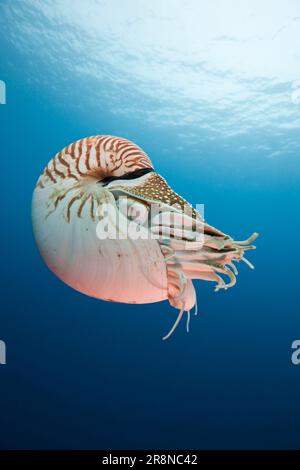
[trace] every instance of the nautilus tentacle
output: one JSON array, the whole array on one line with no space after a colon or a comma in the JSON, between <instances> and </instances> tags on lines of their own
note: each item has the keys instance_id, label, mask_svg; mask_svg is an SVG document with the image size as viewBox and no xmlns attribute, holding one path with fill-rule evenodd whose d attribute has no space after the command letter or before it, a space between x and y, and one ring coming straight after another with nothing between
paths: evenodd
<instances>
[{"instance_id":1,"label":"nautilus tentacle","mask_svg":"<svg viewBox=\"0 0 300 470\"><path fill-rule=\"evenodd\" d=\"M229 288L235 284L237 271L234 262L241 260L253 267L244 256L245 251L255 248L251 245L257 234L244 241L237 241L206 223L190 205L170 188L165 179L155 172L149 158L141 148L128 140L112 136L92 136L73 143L61 150L48 164L39 179L33 197L32 212L34 233L40 251L50 269L65 282L77 290L93 297L116 302L139 303L155 302L167 299L180 312L171 330L163 339L167 338L174 332L185 312L189 331L190 312L197 304L193 280L198 279L216 282L216 290Z\"/></svg>"},{"instance_id":2,"label":"nautilus tentacle","mask_svg":"<svg viewBox=\"0 0 300 470\"><path fill-rule=\"evenodd\" d=\"M215 290L226 289L235 285L236 281L237 270L233 262L243 260L250 268L254 267L244 256L244 251L256 248L251 243L259 236L255 232L249 239L242 241L234 241L232 238L204 222L196 211L183 199L171 190L163 178L157 174L150 174L144 183L122 189L129 195L134 196L151 203L159 203L161 207L161 213L152 220L151 230L155 235L160 234L159 241L165 259L168 282L168 298L171 305L180 310L179 315L169 334L163 338L166 339L173 333L185 311L187 312L187 321L189 322L190 316L189 312L196 304L195 290L191 281L197 279L217 282ZM221 275L227 276L229 282L225 282Z\"/></svg>"}]
</instances>

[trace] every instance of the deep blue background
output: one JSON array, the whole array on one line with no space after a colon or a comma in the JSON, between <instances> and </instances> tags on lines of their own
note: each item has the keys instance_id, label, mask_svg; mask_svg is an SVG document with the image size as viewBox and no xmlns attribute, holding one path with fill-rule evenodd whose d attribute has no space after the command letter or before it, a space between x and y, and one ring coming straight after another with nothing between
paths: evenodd
<instances>
[{"instance_id":1,"label":"deep blue background","mask_svg":"<svg viewBox=\"0 0 300 470\"><path fill-rule=\"evenodd\" d=\"M171 448L223 449L232 448L300 448L300 368L291 364L291 342L300 338L299 294L299 168L299 148L291 152L288 159L269 159L252 149L251 142L263 138L255 126L241 140L245 146L244 151L233 153L236 140L222 146L222 136L209 143L202 143L195 154L169 126L153 129L150 122L118 115L109 106L104 90L98 111L89 107L89 92L78 93L77 102L64 91L66 78L58 75L53 79L53 89L48 89L29 78L35 73L47 74L47 64L41 62L33 55L30 60L5 36L1 44L1 77L7 84L7 104L0 107L1 131L1 299L0 338L7 343L7 365L0 368L0 448L49 448ZM167 302L141 306L107 303L84 296L66 286L48 270L39 255L32 236L31 219L31 198L36 179L49 159L61 148L76 139L97 133L119 135L133 140L143 147L151 157L156 168L176 191L193 203L205 203L205 217L212 224L240 240L258 230L257 250L248 257L256 266L255 272L241 265L237 285L230 291L214 293L211 283L198 282L197 286L199 317L192 318L190 334L185 333L184 321L169 341L163 342L161 338L169 329L176 313ZM137 109L144 105L143 96L132 93L130 100ZM57 67L64 66L57 48ZM199 126L200 143L206 131ZM114 92L124 93L121 87Z\"/></svg>"}]
</instances>

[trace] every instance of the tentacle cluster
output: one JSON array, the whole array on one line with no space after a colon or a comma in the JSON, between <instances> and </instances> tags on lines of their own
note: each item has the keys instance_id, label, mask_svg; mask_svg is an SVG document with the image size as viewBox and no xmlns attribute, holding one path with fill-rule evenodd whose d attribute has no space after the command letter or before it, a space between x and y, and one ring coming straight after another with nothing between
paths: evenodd
<instances>
[{"instance_id":1,"label":"tentacle cluster","mask_svg":"<svg viewBox=\"0 0 300 470\"><path fill-rule=\"evenodd\" d=\"M205 224L204 229L203 241L201 243L184 239L178 239L170 237L169 239L161 239L161 248L165 258L168 278L168 292L169 300L172 305L181 310L171 330L163 339L169 338L179 324L184 312L187 312L187 330L190 319L190 310L196 303L196 298L193 287L192 280L198 279L216 282L215 292L221 289L227 289L235 285L238 272L234 262L244 261L251 269L255 268L244 256L245 251L256 248L251 244L259 235L255 233L245 241L236 241L224 234L222 234L211 227ZM228 278L228 283L223 277L223 275Z\"/></svg>"},{"instance_id":2,"label":"tentacle cluster","mask_svg":"<svg viewBox=\"0 0 300 470\"><path fill-rule=\"evenodd\" d=\"M205 223L197 212L183 199L174 192L160 175L151 173L141 182L136 182L130 185L119 185L120 190L142 202L153 204L159 204L160 212L152 221L151 231L158 237L161 249L165 259L168 282L168 298L171 305L180 310L179 314L171 330L163 339L169 338L178 325L185 311L187 314L187 330L189 325L191 309L195 307L197 313L197 301L192 279L198 279L217 282L214 290L227 289L233 286L236 282L237 269L234 262L244 261L253 270L253 265L244 257L245 251L256 248L251 244L259 235L255 233L245 241L237 241L215 228Z\"/></svg>"}]
</instances>

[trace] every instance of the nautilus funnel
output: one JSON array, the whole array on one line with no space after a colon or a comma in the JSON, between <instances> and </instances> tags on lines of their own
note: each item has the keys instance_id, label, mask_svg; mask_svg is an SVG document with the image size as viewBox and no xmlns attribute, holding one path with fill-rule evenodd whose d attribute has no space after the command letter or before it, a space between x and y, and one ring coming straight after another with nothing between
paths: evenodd
<instances>
[{"instance_id":1,"label":"nautilus funnel","mask_svg":"<svg viewBox=\"0 0 300 470\"><path fill-rule=\"evenodd\" d=\"M246 241L237 241L206 223L191 206L171 189L165 180L155 170L149 157L140 147L126 139L107 135L98 135L76 141L58 152L48 164L39 178L33 194L32 209L33 230L39 250L48 267L65 283L84 294L108 301L140 304L167 300L180 312L173 327L165 339L171 335L186 311L188 328L191 309L196 306L196 295L192 280L198 279L216 282L216 290L230 287L235 284L237 271L234 262L241 260L252 266L244 257L245 251L255 248L251 244L256 237L255 233ZM224 277L230 279L226 284Z\"/></svg>"}]
</instances>

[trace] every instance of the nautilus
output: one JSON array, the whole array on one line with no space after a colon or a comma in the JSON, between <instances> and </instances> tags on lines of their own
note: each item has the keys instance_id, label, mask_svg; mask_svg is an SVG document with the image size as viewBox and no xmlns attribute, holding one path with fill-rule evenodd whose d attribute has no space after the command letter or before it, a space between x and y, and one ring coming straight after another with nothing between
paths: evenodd
<instances>
[{"instance_id":1,"label":"nautilus","mask_svg":"<svg viewBox=\"0 0 300 470\"><path fill-rule=\"evenodd\" d=\"M185 313L188 328L192 309L197 313L197 303L193 280L212 281L216 283L215 290L226 289L235 284L237 271L234 263L241 260L253 267L245 257L245 251L255 248L252 243L257 236L257 232L245 241L237 241L207 223L200 214L186 201L172 190L163 177L156 172L148 155L136 144L126 139L108 135L98 135L77 140L59 151L47 165L37 181L32 200L32 216L34 236L41 255L49 268L64 282L78 291L94 298L115 302L141 304L168 300L172 307L179 311L175 321L165 340L173 333Z\"/></svg>"}]
</instances>

